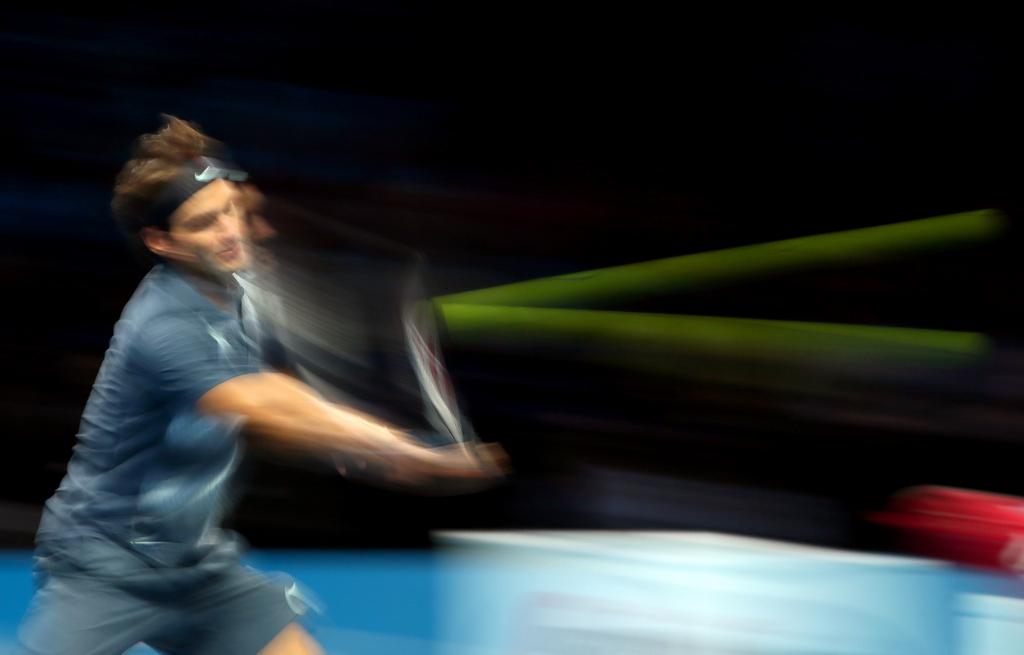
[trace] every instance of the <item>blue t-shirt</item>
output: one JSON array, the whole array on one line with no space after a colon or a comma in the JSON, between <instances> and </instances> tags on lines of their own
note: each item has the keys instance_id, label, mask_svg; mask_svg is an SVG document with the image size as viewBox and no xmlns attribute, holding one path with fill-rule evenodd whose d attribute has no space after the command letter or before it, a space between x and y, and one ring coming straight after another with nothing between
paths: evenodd
<instances>
[{"instance_id":1,"label":"blue t-shirt","mask_svg":"<svg viewBox=\"0 0 1024 655\"><path fill-rule=\"evenodd\" d=\"M171 265L160 264L147 274L126 306L118 323L86 406L67 473L55 495L47 502L37 538L39 545L56 545L71 539L99 537L128 545L160 562L175 566L195 557L196 547L209 547L224 537L216 525L225 506L229 482L241 452L236 437L241 421L230 417L206 418L195 411L196 402L210 389L236 376L261 371L262 364L259 327L240 291L224 310L202 295L190 280Z\"/></svg>"}]
</instances>

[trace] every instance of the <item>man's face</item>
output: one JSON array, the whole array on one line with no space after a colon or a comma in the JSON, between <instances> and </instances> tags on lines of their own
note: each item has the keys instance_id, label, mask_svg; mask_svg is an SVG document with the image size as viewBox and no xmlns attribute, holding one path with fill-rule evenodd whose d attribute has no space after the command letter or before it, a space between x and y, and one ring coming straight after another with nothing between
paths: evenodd
<instances>
[{"instance_id":1,"label":"man's face","mask_svg":"<svg viewBox=\"0 0 1024 655\"><path fill-rule=\"evenodd\" d=\"M204 276L221 279L247 267L250 260L250 252L246 216L240 192L234 184L225 180L216 180L195 193L179 206L169 218L169 232L156 231L147 241L147 245L161 256Z\"/></svg>"}]
</instances>

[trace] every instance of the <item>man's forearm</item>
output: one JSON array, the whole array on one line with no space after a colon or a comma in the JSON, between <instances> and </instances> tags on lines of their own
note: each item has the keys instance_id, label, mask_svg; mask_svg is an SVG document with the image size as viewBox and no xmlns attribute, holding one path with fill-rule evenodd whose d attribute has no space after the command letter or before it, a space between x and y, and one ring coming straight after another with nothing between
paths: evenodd
<instances>
[{"instance_id":1,"label":"man's forearm","mask_svg":"<svg viewBox=\"0 0 1024 655\"><path fill-rule=\"evenodd\" d=\"M375 456L406 455L417 449L390 425L323 400L306 384L280 373L258 373L232 379L211 390L199 400L198 407L201 412L212 415L229 414L244 417L246 433L258 439L267 440L273 446L325 453Z\"/></svg>"}]
</instances>

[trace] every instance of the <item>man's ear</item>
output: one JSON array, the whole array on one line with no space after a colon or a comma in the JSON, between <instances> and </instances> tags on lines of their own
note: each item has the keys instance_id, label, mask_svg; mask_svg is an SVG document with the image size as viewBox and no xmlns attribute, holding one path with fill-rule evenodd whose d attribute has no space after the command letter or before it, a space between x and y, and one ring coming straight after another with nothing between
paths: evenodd
<instances>
[{"instance_id":1,"label":"man's ear","mask_svg":"<svg viewBox=\"0 0 1024 655\"><path fill-rule=\"evenodd\" d=\"M185 253L175 242L168 231L153 227L144 227L141 231L140 236L145 246L152 252L158 256L166 258L177 259L182 257Z\"/></svg>"}]
</instances>

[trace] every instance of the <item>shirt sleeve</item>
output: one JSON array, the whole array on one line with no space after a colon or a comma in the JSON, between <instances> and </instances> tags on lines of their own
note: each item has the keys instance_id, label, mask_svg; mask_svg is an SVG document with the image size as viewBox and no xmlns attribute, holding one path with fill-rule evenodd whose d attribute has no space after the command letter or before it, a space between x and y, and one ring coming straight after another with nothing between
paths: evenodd
<instances>
[{"instance_id":1,"label":"shirt sleeve","mask_svg":"<svg viewBox=\"0 0 1024 655\"><path fill-rule=\"evenodd\" d=\"M136 360L146 378L152 381L158 395L177 407L191 407L206 393L217 385L240 375L255 373L261 370L259 357L245 341L238 330L220 329L201 320L188 320L176 317L168 317L158 321L151 321L141 329L137 341Z\"/></svg>"}]
</instances>

